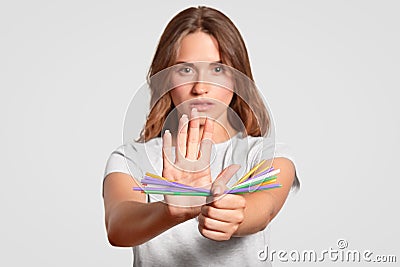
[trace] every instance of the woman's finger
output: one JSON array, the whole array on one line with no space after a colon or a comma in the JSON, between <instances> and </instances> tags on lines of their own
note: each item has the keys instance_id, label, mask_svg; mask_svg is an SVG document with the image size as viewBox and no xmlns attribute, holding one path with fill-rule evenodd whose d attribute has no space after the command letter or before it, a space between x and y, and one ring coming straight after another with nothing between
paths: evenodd
<instances>
[{"instance_id":1,"label":"woman's finger","mask_svg":"<svg viewBox=\"0 0 400 267\"><path fill-rule=\"evenodd\" d=\"M176 156L177 162L181 162L180 161L179 159L184 158L186 157L187 147L187 138L188 122L188 118L186 114L183 114L179 121L178 132L177 141L176 152Z\"/></svg>"},{"instance_id":2,"label":"woman's finger","mask_svg":"<svg viewBox=\"0 0 400 267\"><path fill-rule=\"evenodd\" d=\"M238 209L244 209L239 207L233 209L230 207L226 208L228 209L222 208L217 208L209 204L201 207L201 215L207 217L212 218L219 221L239 223L244 220L243 219L243 213L239 212L238 213Z\"/></svg>"},{"instance_id":3,"label":"woman's finger","mask_svg":"<svg viewBox=\"0 0 400 267\"><path fill-rule=\"evenodd\" d=\"M201 228L206 229L213 231L221 232L223 233L230 232L230 228L232 228L232 223L230 222L216 220L212 218L204 216L205 215L201 214L198 217L199 223L201 226Z\"/></svg>"},{"instance_id":4,"label":"woman's finger","mask_svg":"<svg viewBox=\"0 0 400 267\"><path fill-rule=\"evenodd\" d=\"M213 143L212 140L214 128L214 123L211 119L207 118L206 119L202 136L200 146L200 154L199 161L201 161L201 165L203 166L204 164L209 165L211 156L212 146Z\"/></svg>"},{"instance_id":5,"label":"woman's finger","mask_svg":"<svg viewBox=\"0 0 400 267\"><path fill-rule=\"evenodd\" d=\"M172 159L172 138L171 134L169 130L166 130L164 133L162 140L162 146L163 154L162 152L163 164L163 168L166 169L170 168L171 167Z\"/></svg>"},{"instance_id":6,"label":"woman's finger","mask_svg":"<svg viewBox=\"0 0 400 267\"><path fill-rule=\"evenodd\" d=\"M198 113L196 108L192 108L191 115L189 125L189 130L187 148L186 158L190 159L191 160L196 160L198 157L199 139L199 135L200 127L199 122Z\"/></svg>"},{"instance_id":7,"label":"woman's finger","mask_svg":"<svg viewBox=\"0 0 400 267\"><path fill-rule=\"evenodd\" d=\"M214 126L214 121L211 119L210 119L207 117L205 121L205 123L203 132L202 136L202 140L207 139L208 139L212 140L213 136Z\"/></svg>"},{"instance_id":8,"label":"woman's finger","mask_svg":"<svg viewBox=\"0 0 400 267\"><path fill-rule=\"evenodd\" d=\"M226 233L209 230L205 228L202 228L199 224L198 228L201 235L207 238L217 241L225 241L230 239L230 236Z\"/></svg>"}]
</instances>

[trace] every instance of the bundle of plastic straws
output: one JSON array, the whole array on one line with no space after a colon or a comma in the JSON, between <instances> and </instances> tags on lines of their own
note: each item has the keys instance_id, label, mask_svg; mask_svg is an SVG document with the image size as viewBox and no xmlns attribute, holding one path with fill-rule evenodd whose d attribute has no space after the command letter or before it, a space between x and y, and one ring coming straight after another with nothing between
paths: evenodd
<instances>
[{"instance_id":1,"label":"bundle of plastic straws","mask_svg":"<svg viewBox=\"0 0 400 267\"><path fill-rule=\"evenodd\" d=\"M141 191L147 194L181 195L188 196L212 196L210 189L194 187L180 183L172 181L166 178L153 174L147 172L141 181L143 187L133 187L133 190L137 191ZM252 176L266 160L263 160L242 177L230 188L223 193L228 194L241 194L277 188L281 187L281 184L276 183L277 175L280 171L280 169L275 169L272 167L264 169Z\"/></svg>"}]
</instances>

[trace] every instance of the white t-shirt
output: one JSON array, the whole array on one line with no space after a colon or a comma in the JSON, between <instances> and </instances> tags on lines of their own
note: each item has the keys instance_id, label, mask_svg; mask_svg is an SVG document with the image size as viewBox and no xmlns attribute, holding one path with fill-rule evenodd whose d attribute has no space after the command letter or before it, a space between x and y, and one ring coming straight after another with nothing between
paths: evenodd
<instances>
[{"instance_id":1,"label":"white t-shirt","mask_svg":"<svg viewBox=\"0 0 400 267\"><path fill-rule=\"evenodd\" d=\"M234 237L226 241L215 241L205 238L199 233L197 217L173 227L141 245L133 247L134 259L134 266L223 266L227 265L236 266L271 266L270 262L259 260L259 253L268 245L269 231L269 226L262 231L243 237ZM263 159L268 159L279 157L284 157L294 161L288 150L287 146L283 144L276 144L268 138L256 137L244 137L239 133L227 141L213 145L210 163L212 181L226 167L232 164L241 164L241 168L229 182L228 187L233 184L259 162ZM108 160L104 177L113 172L122 172L130 175L139 181L148 172L161 175L162 171L162 138L154 138L145 143L134 142L120 146L113 152ZM146 200L152 202L162 200L163 195L150 195Z\"/></svg>"}]
</instances>

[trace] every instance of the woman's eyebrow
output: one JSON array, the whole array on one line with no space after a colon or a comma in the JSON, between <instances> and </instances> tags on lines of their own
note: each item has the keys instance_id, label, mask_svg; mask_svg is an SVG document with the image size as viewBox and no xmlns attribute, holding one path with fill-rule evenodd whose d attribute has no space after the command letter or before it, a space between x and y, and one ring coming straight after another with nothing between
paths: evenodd
<instances>
[{"instance_id":1,"label":"woman's eyebrow","mask_svg":"<svg viewBox=\"0 0 400 267\"><path fill-rule=\"evenodd\" d=\"M194 66L194 64L189 62L181 61L177 61L179 62L175 62L175 65L182 64L183 65L190 66Z\"/></svg>"},{"instance_id":2,"label":"woman's eyebrow","mask_svg":"<svg viewBox=\"0 0 400 267\"><path fill-rule=\"evenodd\" d=\"M222 62L220 59L219 61L211 62L210 61L210 65L217 65L222 64Z\"/></svg>"},{"instance_id":3,"label":"woman's eyebrow","mask_svg":"<svg viewBox=\"0 0 400 267\"><path fill-rule=\"evenodd\" d=\"M178 61L174 63L177 64L184 64L193 66L195 64L192 62L182 61ZM220 64L223 62L220 60L216 61L212 61L208 62L208 63L213 64ZM198 61L201 62L205 62L207 63L207 61Z\"/></svg>"}]
</instances>

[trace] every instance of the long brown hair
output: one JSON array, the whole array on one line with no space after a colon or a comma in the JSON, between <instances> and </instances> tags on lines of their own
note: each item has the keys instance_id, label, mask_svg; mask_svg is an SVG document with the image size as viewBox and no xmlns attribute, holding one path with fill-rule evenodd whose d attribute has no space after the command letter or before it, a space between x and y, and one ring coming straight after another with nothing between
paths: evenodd
<instances>
[{"instance_id":1,"label":"long brown hair","mask_svg":"<svg viewBox=\"0 0 400 267\"><path fill-rule=\"evenodd\" d=\"M248 77L251 82L246 84L246 87L239 95L235 93L229 106L240 118L243 123L245 130L244 134L252 136L263 136L269 131L270 123L270 118L267 110L254 84L248 55L246 47L242 37L238 30L230 19L219 11L209 7L200 6L196 8L191 7L180 12L168 23L160 39L150 68L148 72L148 82L152 76L169 67L174 65L181 39L187 35L199 31L209 34L217 40L222 63L231 67L239 71ZM146 123L140 134L138 141L145 142L155 137L160 137L163 125L169 113L174 110L174 105L169 94L165 94L161 96L159 92L150 86L151 91L150 112L147 118ZM242 99L248 100L247 102Z\"/></svg>"}]
</instances>

